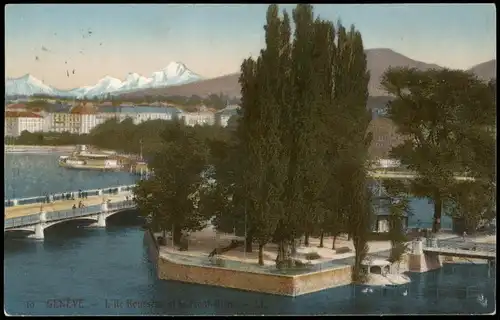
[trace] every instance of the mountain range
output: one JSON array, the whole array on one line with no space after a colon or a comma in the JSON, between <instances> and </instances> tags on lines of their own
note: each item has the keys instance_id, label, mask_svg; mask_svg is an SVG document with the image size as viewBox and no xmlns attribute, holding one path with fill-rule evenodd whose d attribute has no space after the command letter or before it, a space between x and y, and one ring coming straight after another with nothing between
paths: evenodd
<instances>
[{"instance_id":1,"label":"mountain range","mask_svg":"<svg viewBox=\"0 0 500 320\"><path fill-rule=\"evenodd\" d=\"M240 97L239 73L235 73L210 79L205 79L189 69L181 62L171 62L166 68L153 73L151 77L147 78L136 73L129 73L123 81L110 76L105 77L92 86L87 86L66 91L56 89L46 84L29 74L19 78L11 79L6 79L5 89L6 95L24 95L43 94L74 97L86 97L101 96L109 94L118 95L124 99L128 97L139 97L148 95L175 96L189 96L193 95L206 96L213 94L222 94L232 97ZM384 72L390 67L412 67L420 70L435 69L443 68L435 64L431 64L411 59L390 49L366 49L367 65L370 72L369 93L371 97L387 96L386 92L381 88L380 79ZM468 69L484 80L496 78L496 60L492 60L480 64Z\"/></svg>"},{"instance_id":2,"label":"mountain range","mask_svg":"<svg viewBox=\"0 0 500 320\"><path fill-rule=\"evenodd\" d=\"M230 97L240 97L240 86L238 82L239 72L235 73L215 78L203 80L187 84L173 86L165 88L147 89L128 93L121 95L125 100L128 97L138 97L147 95L176 96L189 96L193 95L206 96L210 94L224 94ZM370 72L369 93L370 97L387 96L387 93L381 88L380 79L383 73L390 67L413 67L421 70L425 70L434 68L439 69L444 68L437 65L414 60L409 58L390 49L380 48L382 49L369 49L365 50L368 68ZM481 79L488 80L496 77L496 60L490 60L490 61L479 64L467 70L474 73Z\"/></svg>"},{"instance_id":3,"label":"mountain range","mask_svg":"<svg viewBox=\"0 0 500 320\"><path fill-rule=\"evenodd\" d=\"M58 96L77 97L75 98L103 96L109 94L123 93L146 88L160 88L188 83L201 80L204 78L189 69L181 62L171 62L164 69L152 73L151 77L147 78L136 73L129 73L123 81L110 76L106 76L98 81L95 85L82 87L69 90L60 90L49 85L29 74L23 76L18 78L7 78L5 85L5 96L30 96L36 94L42 94Z\"/></svg>"}]
</instances>

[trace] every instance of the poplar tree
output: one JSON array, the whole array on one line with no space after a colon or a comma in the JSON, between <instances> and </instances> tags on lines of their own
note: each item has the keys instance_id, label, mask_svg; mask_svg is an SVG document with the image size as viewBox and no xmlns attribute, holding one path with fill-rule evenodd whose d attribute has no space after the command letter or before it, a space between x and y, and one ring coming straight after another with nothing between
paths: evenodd
<instances>
[{"instance_id":1,"label":"poplar tree","mask_svg":"<svg viewBox=\"0 0 500 320\"><path fill-rule=\"evenodd\" d=\"M252 93L243 88L248 83L243 71L240 80L242 87L242 100L246 100L242 119L244 132L242 142L246 157L243 176L246 183L245 191L249 198L250 218L254 229L253 235L259 244L259 264L263 265L263 248L271 239L275 232L278 222L283 215L282 196L286 170L281 143L280 126L280 105L276 95L279 90L279 68L280 46L282 42L280 34L281 28L281 21L278 16L278 6L272 4L268 9L265 29L266 35L266 47L262 52L256 63L247 60L243 65L243 69L250 69L246 72L252 85L254 97L244 96Z\"/></svg>"},{"instance_id":2,"label":"poplar tree","mask_svg":"<svg viewBox=\"0 0 500 320\"><path fill-rule=\"evenodd\" d=\"M292 14L295 26L295 30L291 55L292 60L291 73L293 86L291 108L291 129L290 162L290 168L288 174L287 210L291 213L300 224L301 228L294 233L305 234L305 244L308 245L308 239L314 212L311 210L314 202L313 198L318 190L314 174L317 156L314 152L316 147L314 139L318 116L316 112L315 97L312 86L315 78L313 61L314 39L314 21L312 4L298 4Z\"/></svg>"},{"instance_id":3,"label":"poplar tree","mask_svg":"<svg viewBox=\"0 0 500 320\"><path fill-rule=\"evenodd\" d=\"M337 175L342 184L341 209L348 218L348 232L352 238L355 250L355 262L353 272L353 282L360 282L364 280L361 268L361 263L368 253L367 239L372 220L372 211L371 196L368 189L367 176L365 165L368 158L368 147L371 141L371 136L366 134L371 117L366 108L368 96L368 88L369 74L361 34L352 26L348 33L339 22L338 31L337 50L334 77L335 87L334 100L338 107L339 120L337 124L342 135L338 135L338 155L339 163Z\"/></svg>"}]
</instances>

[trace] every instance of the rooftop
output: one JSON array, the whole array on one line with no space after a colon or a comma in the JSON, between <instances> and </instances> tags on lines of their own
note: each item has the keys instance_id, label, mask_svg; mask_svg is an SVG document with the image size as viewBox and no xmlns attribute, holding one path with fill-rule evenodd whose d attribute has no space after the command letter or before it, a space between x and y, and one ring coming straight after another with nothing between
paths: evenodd
<instances>
[{"instance_id":1,"label":"rooftop","mask_svg":"<svg viewBox=\"0 0 500 320\"><path fill-rule=\"evenodd\" d=\"M92 106L87 104L87 105L80 104L80 105L73 107L70 111L71 114L95 114L97 113L95 108Z\"/></svg>"},{"instance_id":2,"label":"rooftop","mask_svg":"<svg viewBox=\"0 0 500 320\"><path fill-rule=\"evenodd\" d=\"M15 103L17 104L10 104L5 107L8 109L25 109L27 105L23 104Z\"/></svg>"},{"instance_id":3,"label":"rooftop","mask_svg":"<svg viewBox=\"0 0 500 320\"><path fill-rule=\"evenodd\" d=\"M149 105L147 106L100 106L97 110L97 112L108 113L137 113L135 114L144 113L168 113L175 114L181 112L177 109L172 107L161 107Z\"/></svg>"},{"instance_id":4,"label":"rooftop","mask_svg":"<svg viewBox=\"0 0 500 320\"><path fill-rule=\"evenodd\" d=\"M41 118L43 117L35 113L27 111L6 111L5 114L5 118Z\"/></svg>"}]
</instances>

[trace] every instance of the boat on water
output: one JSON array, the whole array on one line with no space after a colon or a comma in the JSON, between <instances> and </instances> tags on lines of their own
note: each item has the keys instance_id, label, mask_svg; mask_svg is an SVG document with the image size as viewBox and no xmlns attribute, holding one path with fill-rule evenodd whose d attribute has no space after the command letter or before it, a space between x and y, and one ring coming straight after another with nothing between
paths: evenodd
<instances>
[{"instance_id":1,"label":"boat on water","mask_svg":"<svg viewBox=\"0 0 500 320\"><path fill-rule=\"evenodd\" d=\"M81 145L69 156L59 156L59 166L70 169L94 170L113 171L117 171L122 169L123 165L120 159L116 155L115 153L95 153L87 151L86 145Z\"/></svg>"}]
</instances>

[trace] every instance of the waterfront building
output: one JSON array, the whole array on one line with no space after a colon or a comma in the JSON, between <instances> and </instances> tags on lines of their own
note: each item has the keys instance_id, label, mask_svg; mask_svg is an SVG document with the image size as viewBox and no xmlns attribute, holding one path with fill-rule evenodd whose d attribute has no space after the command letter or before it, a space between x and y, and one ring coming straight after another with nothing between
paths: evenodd
<instances>
[{"instance_id":1,"label":"waterfront building","mask_svg":"<svg viewBox=\"0 0 500 320\"><path fill-rule=\"evenodd\" d=\"M195 112L183 112L180 116L185 125L193 127L193 126L198 125L202 126L205 125L214 125L215 123L215 115L213 112L207 111L199 111Z\"/></svg>"},{"instance_id":2,"label":"waterfront building","mask_svg":"<svg viewBox=\"0 0 500 320\"><path fill-rule=\"evenodd\" d=\"M73 114L65 112L56 112L50 114L49 119L50 122L49 131L54 132L60 133L65 132L76 133L77 131L75 124L75 117Z\"/></svg>"},{"instance_id":3,"label":"waterfront building","mask_svg":"<svg viewBox=\"0 0 500 320\"><path fill-rule=\"evenodd\" d=\"M75 121L75 126L77 130L78 134L89 134L92 129L97 126L96 110L94 106L90 104L81 104L72 108L70 112L72 114Z\"/></svg>"},{"instance_id":4,"label":"waterfront building","mask_svg":"<svg viewBox=\"0 0 500 320\"><path fill-rule=\"evenodd\" d=\"M103 106L98 109L100 118L108 120L114 118L121 122L128 118L132 119L134 124L139 124L146 121L157 120L172 120L177 117L179 111L177 108L167 107L143 106L122 105L120 106Z\"/></svg>"},{"instance_id":5,"label":"waterfront building","mask_svg":"<svg viewBox=\"0 0 500 320\"><path fill-rule=\"evenodd\" d=\"M20 136L23 131L27 131L32 133L37 132L43 132L44 128L44 118L40 115L32 112L24 111L5 111L5 122L4 127L5 129L4 136L15 137Z\"/></svg>"}]
</instances>

